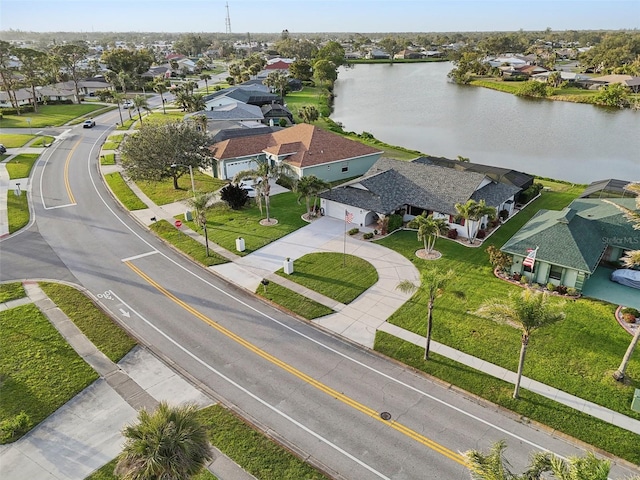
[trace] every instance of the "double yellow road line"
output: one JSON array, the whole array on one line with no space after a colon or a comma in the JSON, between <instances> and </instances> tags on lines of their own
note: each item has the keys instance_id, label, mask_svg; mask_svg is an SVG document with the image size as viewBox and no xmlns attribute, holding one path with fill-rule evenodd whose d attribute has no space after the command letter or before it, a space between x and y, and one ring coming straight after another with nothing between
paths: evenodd
<instances>
[{"instance_id":1,"label":"double yellow road line","mask_svg":"<svg viewBox=\"0 0 640 480\"><path fill-rule=\"evenodd\" d=\"M388 421L381 418L380 413L333 389L261 349L207 317L189 305L178 298L156 282L129 261L123 262L147 282L168 298L194 316L257 355L319 390L353 408L375 420L380 422L454 461L465 466L464 458L459 454L399 423L394 421Z\"/></svg>"}]
</instances>

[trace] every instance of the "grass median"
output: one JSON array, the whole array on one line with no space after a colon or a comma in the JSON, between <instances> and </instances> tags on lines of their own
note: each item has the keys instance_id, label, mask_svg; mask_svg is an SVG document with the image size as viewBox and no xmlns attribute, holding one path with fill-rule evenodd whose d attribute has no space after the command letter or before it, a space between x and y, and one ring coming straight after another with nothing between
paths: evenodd
<instances>
[{"instance_id":1,"label":"grass median","mask_svg":"<svg viewBox=\"0 0 640 480\"><path fill-rule=\"evenodd\" d=\"M7 191L7 204L8 226L10 234L18 231L28 225L30 218L30 214L27 196L27 192L23 190L16 196L14 191Z\"/></svg>"},{"instance_id":2,"label":"grass median","mask_svg":"<svg viewBox=\"0 0 640 480\"><path fill-rule=\"evenodd\" d=\"M228 260L214 252L210 251L207 257L205 246L180 230L165 220L161 220L151 224L150 229L163 239L196 261L206 266L210 266L222 264L228 262Z\"/></svg>"},{"instance_id":3,"label":"grass median","mask_svg":"<svg viewBox=\"0 0 640 480\"><path fill-rule=\"evenodd\" d=\"M19 154L12 158L9 162L5 163L7 171L11 179L27 178L30 174L33 166L40 156L39 154Z\"/></svg>"},{"instance_id":4,"label":"grass median","mask_svg":"<svg viewBox=\"0 0 640 480\"><path fill-rule=\"evenodd\" d=\"M0 284L0 303L4 303L9 301L18 299L26 297L26 293L23 286L21 282L10 283Z\"/></svg>"}]
</instances>

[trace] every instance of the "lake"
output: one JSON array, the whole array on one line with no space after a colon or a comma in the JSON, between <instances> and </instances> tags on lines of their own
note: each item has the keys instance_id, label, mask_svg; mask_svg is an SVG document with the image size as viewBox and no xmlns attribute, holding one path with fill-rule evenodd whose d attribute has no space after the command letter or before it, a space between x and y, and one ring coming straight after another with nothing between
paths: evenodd
<instances>
[{"instance_id":1,"label":"lake","mask_svg":"<svg viewBox=\"0 0 640 480\"><path fill-rule=\"evenodd\" d=\"M341 67L335 87L334 111L330 118L341 123L346 131L369 132L383 142L420 151L429 155L456 159L458 155L469 158L471 162L506 167L545 177L561 179L577 183L586 183L607 178L616 178L634 181L640 180L640 111L603 108L584 104L524 98L484 88L452 84L447 81L447 73L453 68L450 62L405 64L360 64L347 69Z\"/></svg>"}]
</instances>

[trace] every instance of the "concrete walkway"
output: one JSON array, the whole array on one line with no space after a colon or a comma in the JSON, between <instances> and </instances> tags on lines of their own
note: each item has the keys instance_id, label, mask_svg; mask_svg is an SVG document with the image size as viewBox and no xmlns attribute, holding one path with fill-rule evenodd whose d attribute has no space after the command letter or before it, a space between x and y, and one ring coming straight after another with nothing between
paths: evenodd
<instances>
[{"instance_id":1,"label":"concrete walkway","mask_svg":"<svg viewBox=\"0 0 640 480\"><path fill-rule=\"evenodd\" d=\"M0 310L12 308L29 303L34 303L79 355L100 375L100 379L59 409L20 440L0 447L0 469L3 480L50 479L81 480L117 456L120 452L124 440L120 432L126 424L136 423L138 409L154 410L161 400L170 398L173 405L191 402L203 407L213 404L211 399L182 378L144 348L136 347L116 365L97 349L66 315L51 301L35 282L24 283L28 297L0 305ZM218 479L249 480L255 479L215 448L214 457L207 467Z\"/></svg>"}]
</instances>

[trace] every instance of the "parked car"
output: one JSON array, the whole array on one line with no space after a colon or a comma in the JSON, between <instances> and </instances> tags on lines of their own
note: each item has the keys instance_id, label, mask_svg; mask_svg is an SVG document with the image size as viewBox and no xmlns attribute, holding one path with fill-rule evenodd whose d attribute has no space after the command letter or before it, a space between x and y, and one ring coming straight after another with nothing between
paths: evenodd
<instances>
[{"instance_id":1,"label":"parked car","mask_svg":"<svg viewBox=\"0 0 640 480\"><path fill-rule=\"evenodd\" d=\"M133 107L134 105L132 101L130 100L125 100L122 105L123 108L128 109Z\"/></svg>"},{"instance_id":2,"label":"parked car","mask_svg":"<svg viewBox=\"0 0 640 480\"><path fill-rule=\"evenodd\" d=\"M2 154L6 153L7 149L6 148L3 144L0 144L0 154Z\"/></svg>"},{"instance_id":3,"label":"parked car","mask_svg":"<svg viewBox=\"0 0 640 480\"><path fill-rule=\"evenodd\" d=\"M90 119L89 120L85 120L83 123L83 128L91 128L95 126L96 125L94 120Z\"/></svg>"}]
</instances>

